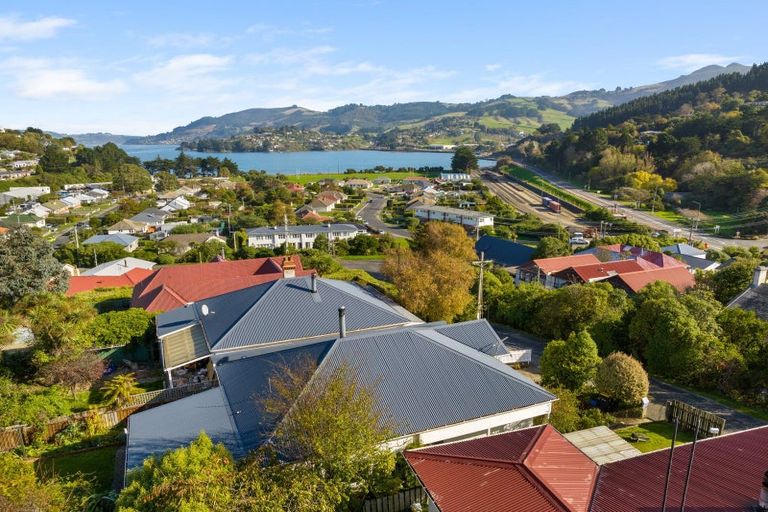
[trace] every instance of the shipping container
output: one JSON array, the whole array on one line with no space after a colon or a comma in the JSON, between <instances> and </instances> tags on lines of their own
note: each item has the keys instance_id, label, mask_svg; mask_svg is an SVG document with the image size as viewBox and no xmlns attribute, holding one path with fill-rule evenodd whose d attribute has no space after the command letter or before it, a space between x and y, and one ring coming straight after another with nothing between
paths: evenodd
<instances>
[{"instance_id":1,"label":"shipping container","mask_svg":"<svg viewBox=\"0 0 768 512\"><path fill-rule=\"evenodd\" d=\"M556 213L560 213L561 207L560 203L555 201L550 200L547 206L552 212Z\"/></svg>"}]
</instances>

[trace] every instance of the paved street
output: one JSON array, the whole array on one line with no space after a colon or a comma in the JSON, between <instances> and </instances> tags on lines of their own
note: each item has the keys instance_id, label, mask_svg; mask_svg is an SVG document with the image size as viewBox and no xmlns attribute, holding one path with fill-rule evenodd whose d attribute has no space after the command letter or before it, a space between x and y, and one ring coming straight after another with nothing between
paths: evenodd
<instances>
[{"instance_id":1,"label":"paved street","mask_svg":"<svg viewBox=\"0 0 768 512\"><path fill-rule=\"evenodd\" d=\"M698 394L674 386L652 377L650 383L649 397L652 403L663 404L672 399L676 399L690 405L712 413L726 419L726 432L730 433L766 425L767 422L737 411L727 406ZM539 361L545 344L526 333L501 325L495 324L493 326L499 336L507 345L519 348L532 349L532 365L526 369L526 373L537 375L540 373Z\"/></svg>"},{"instance_id":2,"label":"paved street","mask_svg":"<svg viewBox=\"0 0 768 512\"><path fill-rule=\"evenodd\" d=\"M408 230L385 223L381 220L381 213L386 205L387 197L376 194L369 194L368 197L371 201L363 206L358 212L358 216L363 219L363 222L372 228L379 231L383 231L397 237L410 238L411 234Z\"/></svg>"},{"instance_id":3,"label":"paved street","mask_svg":"<svg viewBox=\"0 0 768 512\"><path fill-rule=\"evenodd\" d=\"M346 260L342 258L339 262L346 268L364 270L377 279L388 280L381 271L381 267L384 259L372 260Z\"/></svg>"}]
</instances>

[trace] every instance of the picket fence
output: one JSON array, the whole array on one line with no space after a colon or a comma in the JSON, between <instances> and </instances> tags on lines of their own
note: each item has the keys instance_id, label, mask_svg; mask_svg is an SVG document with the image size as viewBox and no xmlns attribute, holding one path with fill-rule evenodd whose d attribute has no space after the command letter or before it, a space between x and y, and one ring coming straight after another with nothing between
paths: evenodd
<instances>
[{"instance_id":1,"label":"picket fence","mask_svg":"<svg viewBox=\"0 0 768 512\"><path fill-rule=\"evenodd\" d=\"M692 406L677 400L672 400L667 403L666 413L667 421L673 422L675 418L679 419L680 428L694 432L698 429L698 434L699 438L704 438L722 434L725 430L726 420L714 414ZM710 433L710 428L716 428L718 433L714 434Z\"/></svg>"},{"instance_id":2,"label":"picket fence","mask_svg":"<svg viewBox=\"0 0 768 512\"><path fill-rule=\"evenodd\" d=\"M111 428L123 422L132 414L139 411L186 397L214 387L216 383L207 381L174 388L159 390L135 395L121 408L112 410L104 408L79 413L54 419L42 426L18 425L0 428L0 452L7 451L26 446L32 443L34 439L41 439L46 442L50 441L70 424L86 420L91 414L98 414L106 427Z\"/></svg>"}]
</instances>

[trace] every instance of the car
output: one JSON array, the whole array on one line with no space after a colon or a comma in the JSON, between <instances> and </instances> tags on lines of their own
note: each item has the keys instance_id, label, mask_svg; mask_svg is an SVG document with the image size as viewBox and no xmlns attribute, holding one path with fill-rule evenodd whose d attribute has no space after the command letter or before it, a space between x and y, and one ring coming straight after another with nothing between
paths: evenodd
<instances>
[{"instance_id":1,"label":"car","mask_svg":"<svg viewBox=\"0 0 768 512\"><path fill-rule=\"evenodd\" d=\"M573 237L569 239L569 243L570 245L583 246L588 246L590 242L584 238L582 237Z\"/></svg>"}]
</instances>

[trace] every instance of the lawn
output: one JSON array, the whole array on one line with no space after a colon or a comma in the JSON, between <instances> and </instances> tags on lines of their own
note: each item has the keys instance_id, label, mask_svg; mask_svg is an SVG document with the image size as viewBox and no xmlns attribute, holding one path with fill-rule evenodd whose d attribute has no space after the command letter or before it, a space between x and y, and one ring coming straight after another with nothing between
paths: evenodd
<instances>
[{"instance_id":1,"label":"lawn","mask_svg":"<svg viewBox=\"0 0 768 512\"><path fill-rule=\"evenodd\" d=\"M674 424L666 422L653 422L635 426L622 428L614 431L620 436L642 452L648 452L670 447L674 429ZM680 429L678 433L676 445L683 443L693 441L693 435L691 432ZM630 438L633 432L649 437L649 440L644 442L633 442Z\"/></svg>"},{"instance_id":2,"label":"lawn","mask_svg":"<svg viewBox=\"0 0 768 512\"><path fill-rule=\"evenodd\" d=\"M387 177L393 180L401 180L408 177L421 176L436 177L437 174L422 173L417 171L412 172L398 171L375 173L374 172L349 174L341 173L313 173L290 175L286 175L286 179L290 182L294 182L304 185L325 179L344 180L353 178L373 180L377 178Z\"/></svg>"},{"instance_id":3,"label":"lawn","mask_svg":"<svg viewBox=\"0 0 768 512\"><path fill-rule=\"evenodd\" d=\"M95 478L96 487L98 491L108 491L112 485L117 446L109 446L92 450L49 457L41 457L36 464L37 473L45 476L53 474L64 477L78 473Z\"/></svg>"},{"instance_id":4,"label":"lawn","mask_svg":"<svg viewBox=\"0 0 768 512\"><path fill-rule=\"evenodd\" d=\"M529 170L516 166L509 166L504 169L508 174L532 184L544 191L555 198L567 201L585 210L589 210L594 207L592 204L552 184Z\"/></svg>"}]
</instances>

